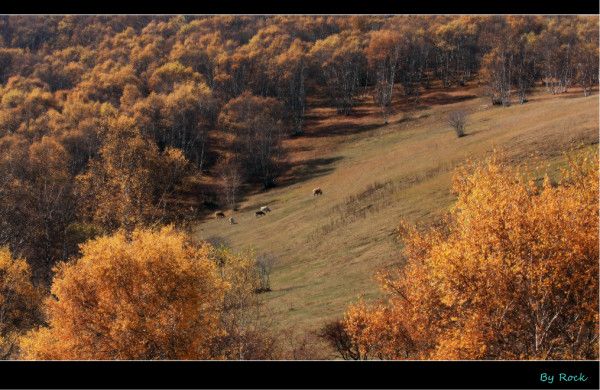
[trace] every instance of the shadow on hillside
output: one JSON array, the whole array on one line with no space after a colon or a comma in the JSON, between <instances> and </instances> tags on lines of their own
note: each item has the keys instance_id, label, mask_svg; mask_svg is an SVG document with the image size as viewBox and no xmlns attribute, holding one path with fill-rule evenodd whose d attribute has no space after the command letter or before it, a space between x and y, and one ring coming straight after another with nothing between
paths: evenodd
<instances>
[{"instance_id":1,"label":"shadow on hillside","mask_svg":"<svg viewBox=\"0 0 600 390\"><path fill-rule=\"evenodd\" d=\"M204 239L204 241L209 243L213 246L218 248L219 247L231 247L231 241L224 237L215 235Z\"/></svg>"},{"instance_id":2,"label":"shadow on hillside","mask_svg":"<svg viewBox=\"0 0 600 390\"><path fill-rule=\"evenodd\" d=\"M297 285L284 288L276 289L272 291L274 292L287 292L295 290L304 288L310 286L307 284L303 284L305 285Z\"/></svg>"},{"instance_id":3,"label":"shadow on hillside","mask_svg":"<svg viewBox=\"0 0 600 390\"><path fill-rule=\"evenodd\" d=\"M423 97L420 101L421 104L429 106L438 105L444 105L457 103L473 99L478 96L473 94L465 95L453 95L446 93L437 93Z\"/></svg>"},{"instance_id":4,"label":"shadow on hillside","mask_svg":"<svg viewBox=\"0 0 600 390\"><path fill-rule=\"evenodd\" d=\"M323 158L316 158L297 162L294 166L286 167L286 171L290 173L281 179L277 185L281 187L299 183L318 177L325 175L333 171L334 167L331 165L344 157L339 156Z\"/></svg>"},{"instance_id":5,"label":"shadow on hillside","mask_svg":"<svg viewBox=\"0 0 600 390\"><path fill-rule=\"evenodd\" d=\"M583 98L585 97L582 91L569 91L561 94L553 95L563 98L568 99L579 98ZM597 89L593 89L591 94L586 97L590 97L596 95L598 93Z\"/></svg>"},{"instance_id":6,"label":"shadow on hillside","mask_svg":"<svg viewBox=\"0 0 600 390\"><path fill-rule=\"evenodd\" d=\"M399 119L394 121L391 121L387 124L394 124L399 125L397 124L402 124L424 118L428 117L430 115L426 114L428 115L422 115L418 117L408 116L404 116Z\"/></svg>"},{"instance_id":7,"label":"shadow on hillside","mask_svg":"<svg viewBox=\"0 0 600 390\"><path fill-rule=\"evenodd\" d=\"M328 123L348 123L352 126L356 126L356 122L352 122L357 119L377 115L378 111L371 109L354 109L350 114L341 114L336 112L328 113L309 113L304 116L306 128L311 128L320 131L327 130ZM304 136L310 134L310 132L301 135Z\"/></svg>"},{"instance_id":8,"label":"shadow on hillside","mask_svg":"<svg viewBox=\"0 0 600 390\"><path fill-rule=\"evenodd\" d=\"M434 106L453 104L477 98L477 95L473 94L463 95L454 95L444 92L435 92L420 96L416 101L406 97L398 100L394 105L394 110L399 112L427 110Z\"/></svg>"},{"instance_id":9,"label":"shadow on hillside","mask_svg":"<svg viewBox=\"0 0 600 390\"><path fill-rule=\"evenodd\" d=\"M312 131L304 134L304 138L317 138L335 136L342 136L360 134L382 126L382 123L359 124L348 122L340 122L317 127Z\"/></svg>"}]
</instances>

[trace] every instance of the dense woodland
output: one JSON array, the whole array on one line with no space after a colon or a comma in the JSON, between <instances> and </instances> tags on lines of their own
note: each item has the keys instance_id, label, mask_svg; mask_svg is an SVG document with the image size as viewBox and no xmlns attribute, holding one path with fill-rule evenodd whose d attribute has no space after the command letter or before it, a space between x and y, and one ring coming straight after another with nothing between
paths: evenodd
<instances>
[{"instance_id":1,"label":"dense woodland","mask_svg":"<svg viewBox=\"0 0 600 390\"><path fill-rule=\"evenodd\" d=\"M497 105L526 104L529 92L538 86L556 95L577 87L586 97L598 83L598 19L594 17L482 17L476 16L278 17L222 16L216 17L85 16L40 17L4 16L0 17L0 249L0 358L232 358L281 358L274 340L264 331L255 294L261 275L254 273L254 259L205 244L194 244L169 224L180 227L219 208L235 209L244 191L270 189L289 167L282 141L289 137L302 137L308 97L325 96L340 116L350 115L360 94L370 93L386 123L397 93L414 101L433 84L446 88L474 83L485 86L490 102ZM533 347L508 348L519 328L490 336L476 327L484 310L460 324L430 323L429 328L396 332L389 323L364 321L371 308L353 307L345 324L329 326L330 339L345 357L424 358L597 358L597 316L588 313L582 330L565 318L575 315L569 311L530 326L549 326L547 321L564 318L565 326L582 345L567 351L559 347L569 340L545 336ZM445 243L461 242L457 235L486 230L464 221L464 212L451 225L462 232L433 232L435 245L413 232L411 251L416 263L432 252L476 250ZM559 202L562 193L546 188L534 196L507 179L506 186L517 186L514 195L537 211L538 202ZM387 309L408 323L430 308L407 310L399 303L376 311L383 321L393 319ZM593 264L593 240L583 234L591 227L582 215L582 256ZM444 297L427 290L422 305L436 306L434 300L464 303L455 285L456 294ZM456 337L436 346L424 336L432 329L446 329ZM367 338L379 333L388 335L392 343L374 348ZM546 216L523 210L533 225ZM574 308L591 298L579 290ZM473 193L476 184L462 183L460 192ZM450 312L435 312L444 322L456 317ZM452 273L440 268L432 274L450 279ZM563 190L578 192L577 179ZM386 285L401 292L405 287L387 281ZM427 278L414 267L411 278ZM492 305L487 294L477 300ZM536 292L545 297L542 284ZM157 278L168 282L152 285ZM532 299L522 294L514 299Z\"/></svg>"}]
</instances>

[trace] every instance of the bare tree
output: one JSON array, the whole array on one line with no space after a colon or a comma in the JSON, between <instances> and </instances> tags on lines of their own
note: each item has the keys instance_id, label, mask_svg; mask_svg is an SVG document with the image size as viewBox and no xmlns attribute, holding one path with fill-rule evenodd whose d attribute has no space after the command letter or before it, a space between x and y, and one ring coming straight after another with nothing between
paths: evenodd
<instances>
[{"instance_id":1,"label":"bare tree","mask_svg":"<svg viewBox=\"0 0 600 390\"><path fill-rule=\"evenodd\" d=\"M381 80L378 71L378 80L373 91L373 97L375 102L381 109L384 121L384 124L388 124L388 119L390 111L392 101L393 91L393 83Z\"/></svg>"},{"instance_id":2,"label":"bare tree","mask_svg":"<svg viewBox=\"0 0 600 390\"><path fill-rule=\"evenodd\" d=\"M464 131L466 126L467 114L461 110L456 110L458 111L453 111L449 113L448 120L448 124L455 130L457 137L461 137L465 135Z\"/></svg>"},{"instance_id":3,"label":"bare tree","mask_svg":"<svg viewBox=\"0 0 600 390\"><path fill-rule=\"evenodd\" d=\"M396 76L396 69L399 61L401 41L401 36L397 31L387 30L380 30L372 33L369 45L365 50L369 65L375 73L376 78L376 82L373 94L374 101L381 109L385 125L388 123L389 110L392 102L393 93Z\"/></svg>"},{"instance_id":4,"label":"bare tree","mask_svg":"<svg viewBox=\"0 0 600 390\"><path fill-rule=\"evenodd\" d=\"M230 162L222 168L220 175L222 181L221 190L228 206L233 210L237 210L237 205L239 189L242 184L242 175L240 165L236 162Z\"/></svg>"},{"instance_id":5,"label":"bare tree","mask_svg":"<svg viewBox=\"0 0 600 390\"><path fill-rule=\"evenodd\" d=\"M317 333L313 331L301 331L296 326L292 325L281 332L280 335L285 346L285 352L282 354L282 358L293 360L317 360L324 359L328 356L325 355Z\"/></svg>"},{"instance_id":6,"label":"bare tree","mask_svg":"<svg viewBox=\"0 0 600 390\"><path fill-rule=\"evenodd\" d=\"M511 98L511 80L513 80L512 72L515 68L514 63L514 54L505 47L496 47L489 52L483 57L482 64L482 77L487 82L488 92L494 105L498 105L509 106Z\"/></svg>"},{"instance_id":7,"label":"bare tree","mask_svg":"<svg viewBox=\"0 0 600 390\"><path fill-rule=\"evenodd\" d=\"M272 271L273 266L276 262L276 258L273 254L265 253L257 257L256 261L256 265L259 278L259 286L256 292L266 292L271 291L270 282L270 275Z\"/></svg>"},{"instance_id":8,"label":"bare tree","mask_svg":"<svg viewBox=\"0 0 600 390\"><path fill-rule=\"evenodd\" d=\"M583 89L584 96L588 96L591 94L592 88L598 81L598 46L593 43L582 43L576 57L577 63L577 72L576 74L578 83Z\"/></svg>"},{"instance_id":9,"label":"bare tree","mask_svg":"<svg viewBox=\"0 0 600 390\"><path fill-rule=\"evenodd\" d=\"M355 343L347 332L344 326L343 321L339 320L335 320L325 324L321 329L319 336L328 342L331 346L335 348L339 355L345 360L361 360L361 354L358 345Z\"/></svg>"}]
</instances>

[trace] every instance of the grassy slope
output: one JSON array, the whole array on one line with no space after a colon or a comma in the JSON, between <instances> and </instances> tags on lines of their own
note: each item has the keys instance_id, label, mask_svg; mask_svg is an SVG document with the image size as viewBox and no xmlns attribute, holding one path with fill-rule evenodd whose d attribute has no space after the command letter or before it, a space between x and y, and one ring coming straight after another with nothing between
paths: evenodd
<instances>
[{"instance_id":1,"label":"grassy slope","mask_svg":"<svg viewBox=\"0 0 600 390\"><path fill-rule=\"evenodd\" d=\"M399 263L399 247L393 231L401 218L425 223L449 208L453 201L450 186L453 168L468 158L478 159L487 155L495 148L505 151L516 162L531 161L533 157L554 167L562 163L564 151L583 145L592 145L598 143L598 95L583 98L578 94L556 97L539 94L526 104L505 108L489 106L489 99L476 97L478 90L432 92L422 98L423 105L408 112L400 106L388 125L381 127L381 119L367 102L351 117L336 116L331 108L314 108L309 111L306 136L289 142L288 146L298 167L294 177L278 188L250 196L234 214L239 224L231 225L225 220L207 219L196 227L196 238L221 240L237 250L254 249L257 253L270 252L280 257L272 275L272 292L264 295L274 323L282 328L293 327L303 330L316 330L328 319L340 316L346 306L361 296L371 300L379 294L373 275L378 270ZM466 109L470 114L466 137L458 139L445 123L446 112L457 108ZM263 218L255 218L254 211L261 205L269 205L273 211ZM325 195L313 198L311 192L318 185ZM379 183L379 190L365 191L375 183Z\"/></svg>"}]
</instances>

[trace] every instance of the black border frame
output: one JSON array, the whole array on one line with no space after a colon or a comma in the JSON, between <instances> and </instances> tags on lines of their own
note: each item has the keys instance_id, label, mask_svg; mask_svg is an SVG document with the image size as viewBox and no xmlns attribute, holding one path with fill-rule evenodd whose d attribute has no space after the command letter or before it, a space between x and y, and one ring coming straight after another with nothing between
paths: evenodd
<instances>
[{"instance_id":1,"label":"black border frame","mask_svg":"<svg viewBox=\"0 0 600 390\"><path fill-rule=\"evenodd\" d=\"M0 363L0 387L7 388L169 388L185 389L192 388L264 389L279 388L299 389L320 388L350 389L449 388L478 389L506 389L511 388L548 389L599 389L600 362L596 361L360 361L147 361L6 361ZM584 382L567 382L559 380L559 373L576 376L582 374L588 379ZM540 380L543 373L555 376L552 384Z\"/></svg>"},{"instance_id":2,"label":"black border frame","mask_svg":"<svg viewBox=\"0 0 600 390\"><path fill-rule=\"evenodd\" d=\"M593 0L566 0L558 1L526 0L483 0L479 1L457 0L299 0L183 0L156 0L152 2L138 2L123 0L56 0L50 1L31 0L27 1L3 1L0 5L0 14L259 14L411 14L599 14L600 5Z\"/></svg>"}]
</instances>

